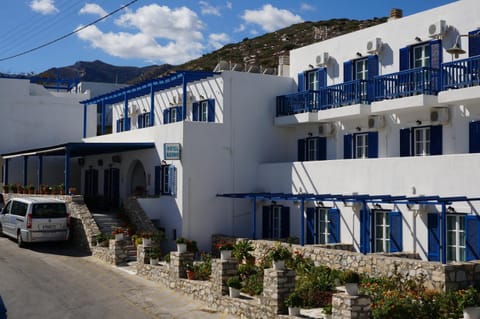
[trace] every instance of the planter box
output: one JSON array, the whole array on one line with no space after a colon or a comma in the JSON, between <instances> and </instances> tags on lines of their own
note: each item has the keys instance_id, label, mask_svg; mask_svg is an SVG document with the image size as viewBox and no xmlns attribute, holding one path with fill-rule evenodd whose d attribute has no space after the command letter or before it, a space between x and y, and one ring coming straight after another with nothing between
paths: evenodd
<instances>
[{"instance_id":1,"label":"planter box","mask_svg":"<svg viewBox=\"0 0 480 319\"><path fill-rule=\"evenodd\" d=\"M150 264L153 265L158 265L159 263L159 259L157 258L150 258Z\"/></svg>"},{"instance_id":2,"label":"planter box","mask_svg":"<svg viewBox=\"0 0 480 319\"><path fill-rule=\"evenodd\" d=\"M115 234L115 241L119 241L124 240L124 234L122 233L118 234Z\"/></svg>"},{"instance_id":3,"label":"planter box","mask_svg":"<svg viewBox=\"0 0 480 319\"><path fill-rule=\"evenodd\" d=\"M239 298L240 296L240 290L235 288L229 287L229 296L233 298Z\"/></svg>"},{"instance_id":4,"label":"planter box","mask_svg":"<svg viewBox=\"0 0 480 319\"><path fill-rule=\"evenodd\" d=\"M177 244L177 252L180 253L185 253L187 250L187 245L185 244Z\"/></svg>"},{"instance_id":5,"label":"planter box","mask_svg":"<svg viewBox=\"0 0 480 319\"><path fill-rule=\"evenodd\" d=\"M288 307L288 312L289 316L299 316L300 314L300 308L298 307Z\"/></svg>"},{"instance_id":6,"label":"planter box","mask_svg":"<svg viewBox=\"0 0 480 319\"><path fill-rule=\"evenodd\" d=\"M151 245L151 239L149 238L142 238L142 245L145 247L150 247Z\"/></svg>"},{"instance_id":7,"label":"planter box","mask_svg":"<svg viewBox=\"0 0 480 319\"><path fill-rule=\"evenodd\" d=\"M230 260L232 256L232 250L222 250L220 251L221 259L222 260Z\"/></svg>"},{"instance_id":8,"label":"planter box","mask_svg":"<svg viewBox=\"0 0 480 319\"><path fill-rule=\"evenodd\" d=\"M348 295L354 296L358 296L359 292L359 288L358 283L346 283L345 285L345 289Z\"/></svg>"},{"instance_id":9,"label":"planter box","mask_svg":"<svg viewBox=\"0 0 480 319\"><path fill-rule=\"evenodd\" d=\"M277 261L273 261L273 269L278 270L284 270L285 268L285 261L283 260L279 260Z\"/></svg>"}]
</instances>

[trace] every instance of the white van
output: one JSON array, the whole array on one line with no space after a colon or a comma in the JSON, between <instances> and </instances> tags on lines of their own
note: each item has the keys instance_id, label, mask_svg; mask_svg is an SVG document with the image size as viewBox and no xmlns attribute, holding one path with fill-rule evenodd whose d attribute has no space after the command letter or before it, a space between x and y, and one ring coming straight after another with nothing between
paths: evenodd
<instances>
[{"instance_id":1,"label":"white van","mask_svg":"<svg viewBox=\"0 0 480 319\"><path fill-rule=\"evenodd\" d=\"M64 241L69 239L69 216L65 202L54 198L29 197L23 198L12 198L7 202L0 215L0 226L2 234L12 237L16 239L19 247L24 246L24 243L54 241Z\"/></svg>"}]
</instances>

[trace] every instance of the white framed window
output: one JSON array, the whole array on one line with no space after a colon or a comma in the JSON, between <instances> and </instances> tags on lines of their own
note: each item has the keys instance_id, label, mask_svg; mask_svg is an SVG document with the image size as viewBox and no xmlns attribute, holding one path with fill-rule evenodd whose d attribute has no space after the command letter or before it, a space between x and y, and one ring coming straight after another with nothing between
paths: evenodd
<instances>
[{"instance_id":1,"label":"white framed window","mask_svg":"<svg viewBox=\"0 0 480 319\"><path fill-rule=\"evenodd\" d=\"M356 134L355 137L355 158L367 158L368 156L368 134Z\"/></svg>"},{"instance_id":2,"label":"white framed window","mask_svg":"<svg viewBox=\"0 0 480 319\"><path fill-rule=\"evenodd\" d=\"M465 223L465 215L452 215L447 215L447 261L466 261L466 246Z\"/></svg>"},{"instance_id":3,"label":"white framed window","mask_svg":"<svg viewBox=\"0 0 480 319\"><path fill-rule=\"evenodd\" d=\"M316 244L327 244L329 241L329 234L330 236L329 229L329 218L328 209L326 208L318 208L316 209L315 220L315 231L316 229L318 235L318 239L316 238L315 237Z\"/></svg>"},{"instance_id":4,"label":"white framed window","mask_svg":"<svg viewBox=\"0 0 480 319\"><path fill-rule=\"evenodd\" d=\"M272 234L273 238L281 238L282 232L281 234L282 226L282 206L272 206Z\"/></svg>"},{"instance_id":5,"label":"white framed window","mask_svg":"<svg viewBox=\"0 0 480 319\"><path fill-rule=\"evenodd\" d=\"M429 67L430 65L431 53L430 44L426 43L428 44L419 45L414 47L413 50L413 64L414 68L421 67Z\"/></svg>"},{"instance_id":6,"label":"white framed window","mask_svg":"<svg viewBox=\"0 0 480 319\"><path fill-rule=\"evenodd\" d=\"M379 252L386 253L390 252L390 220L389 215L390 211L380 210L374 210L375 232L375 252Z\"/></svg>"},{"instance_id":7,"label":"white framed window","mask_svg":"<svg viewBox=\"0 0 480 319\"><path fill-rule=\"evenodd\" d=\"M414 156L423 156L430 155L430 144L431 138L430 133L430 127L421 127L419 128L414 128Z\"/></svg>"},{"instance_id":8,"label":"white framed window","mask_svg":"<svg viewBox=\"0 0 480 319\"><path fill-rule=\"evenodd\" d=\"M201 101L199 107L199 121L206 122L208 122L208 101Z\"/></svg>"},{"instance_id":9,"label":"white framed window","mask_svg":"<svg viewBox=\"0 0 480 319\"><path fill-rule=\"evenodd\" d=\"M319 82L318 73L315 69L315 71L311 71L307 73L307 90L319 90Z\"/></svg>"},{"instance_id":10,"label":"white framed window","mask_svg":"<svg viewBox=\"0 0 480 319\"><path fill-rule=\"evenodd\" d=\"M149 127L150 125L150 114L151 113L147 112L143 114L143 127Z\"/></svg>"},{"instance_id":11,"label":"white framed window","mask_svg":"<svg viewBox=\"0 0 480 319\"><path fill-rule=\"evenodd\" d=\"M355 60L355 80L367 80L368 78L368 60L366 59L357 59L359 60Z\"/></svg>"},{"instance_id":12,"label":"white framed window","mask_svg":"<svg viewBox=\"0 0 480 319\"><path fill-rule=\"evenodd\" d=\"M311 139L307 139L306 156L307 161L312 161L317 160L318 144L318 139L316 138L309 138Z\"/></svg>"},{"instance_id":13,"label":"white framed window","mask_svg":"<svg viewBox=\"0 0 480 319\"><path fill-rule=\"evenodd\" d=\"M163 165L162 167L161 165L162 173L161 175L162 179L162 187L161 187L163 195L164 194L168 194L169 192L169 184L170 186L169 177L169 169L170 165Z\"/></svg>"},{"instance_id":14,"label":"white framed window","mask_svg":"<svg viewBox=\"0 0 480 319\"><path fill-rule=\"evenodd\" d=\"M177 108L174 107L170 109L169 117L169 121L170 123L177 122Z\"/></svg>"}]
</instances>

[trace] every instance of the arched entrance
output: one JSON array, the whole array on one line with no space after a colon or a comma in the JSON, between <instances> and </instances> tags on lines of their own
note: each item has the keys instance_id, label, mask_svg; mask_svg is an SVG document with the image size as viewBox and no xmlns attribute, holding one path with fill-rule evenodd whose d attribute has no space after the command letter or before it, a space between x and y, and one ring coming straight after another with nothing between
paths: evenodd
<instances>
[{"instance_id":1,"label":"arched entrance","mask_svg":"<svg viewBox=\"0 0 480 319\"><path fill-rule=\"evenodd\" d=\"M143 164L139 160L135 160L133 163L132 161L131 170L129 188L129 195L142 196L146 195L146 189L147 185L146 176L145 170Z\"/></svg>"}]
</instances>

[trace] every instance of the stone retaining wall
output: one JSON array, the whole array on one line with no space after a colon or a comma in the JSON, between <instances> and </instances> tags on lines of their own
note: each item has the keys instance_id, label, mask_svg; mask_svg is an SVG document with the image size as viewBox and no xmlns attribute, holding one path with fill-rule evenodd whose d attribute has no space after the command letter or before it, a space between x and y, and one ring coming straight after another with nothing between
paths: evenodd
<instances>
[{"instance_id":1,"label":"stone retaining wall","mask_svg":"<svg viewBox=\"0 0 480 319\"><path fill-rule=\"evenodd\" d=\"M124 209L125 213L129 220L136 228L138 232L153 232L157 231L157 229L140 205L136 197L128 197L124 202Z\"/></svg>"},{"instance_id":2,"label":"stone retaining wall","mask_svg":"<svg viewBox=\"0 0 480 319\"><path fill-rule=\"evenodd\" d=\"M350 269L362 274L366 274L373 277L390 276L396 272L412 277L420 276L425 277L426 288L445 291L467 288L472 285L476 285L480 284L480 261L475 261L459 263L451 263L444 265L439 262L433 262L423 261L419 259L417 254L407 253L402 253L389 255L381 254L371 254L365 255L352 251L353 247L347 244L333 245L310 245L302 246L283 243L282 245L289 247L293 251L297 251L304 254L305 257L313 260L316 265L323 265L334 269L345 270ZM278 242L266 240L250 240L255 250L253 253L257 260L264 258L268 251ZM213 247L219 241L235 242L239 240L245 240L240 238L233 238L215 234L212 238Z\"/></svg>"}]
</instances>

